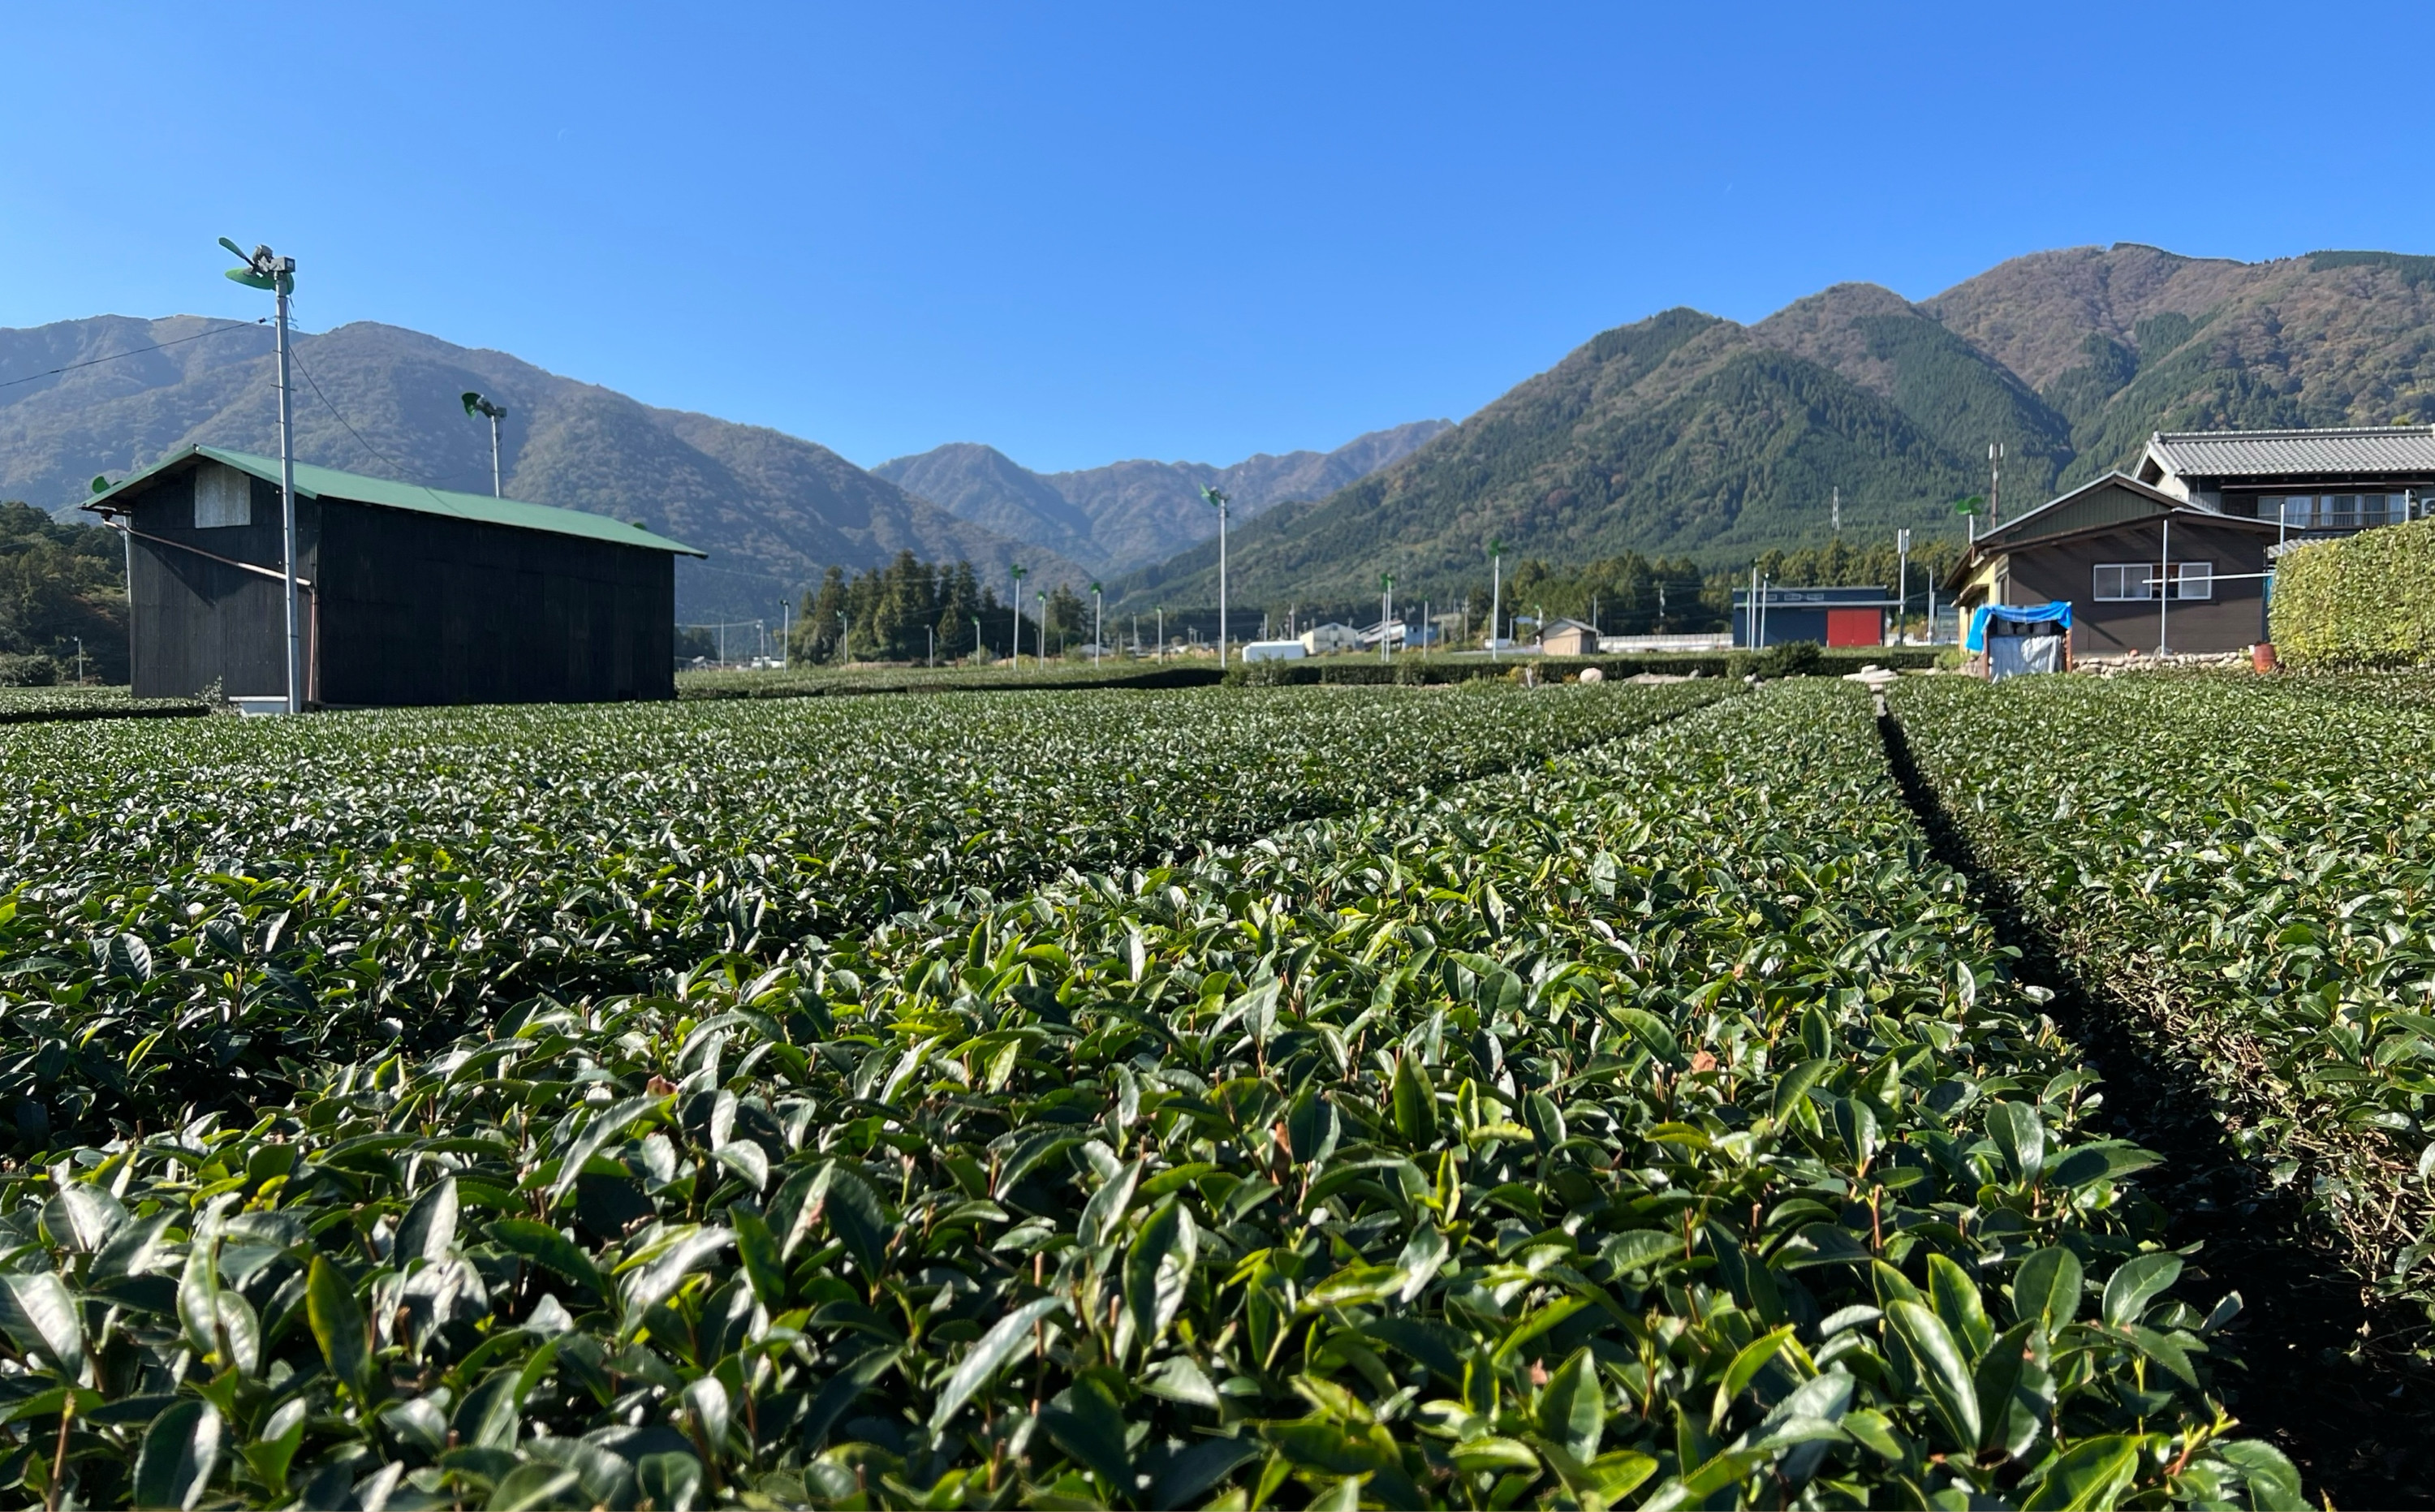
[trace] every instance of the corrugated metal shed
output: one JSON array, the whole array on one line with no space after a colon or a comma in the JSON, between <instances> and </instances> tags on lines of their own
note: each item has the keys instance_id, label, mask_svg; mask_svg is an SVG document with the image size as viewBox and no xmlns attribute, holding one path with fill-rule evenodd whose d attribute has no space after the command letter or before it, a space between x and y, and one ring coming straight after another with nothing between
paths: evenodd
<instances>
[{"instance_id":1,"label":"corrugated metal shed","mask_svg":"<svg viewBox=\"0 0 2435 1512\"><path fill-rule=\"evenodd\" d=\"M301 499L333 498L472 522L584 538L623 546L637 546L700 558L703 551L606 516L517 501L434 489L297 462L294 469L296 492ZM279 459L222 448L196 445L173 454L84 503L85 508L103 509L113 496L197 455L217 461L276 486L282 478Z\"/></svg>"},{"instance_id":2,"label":"corrugated metal shed","mask_svg":"<svg viewBox=\"0 0 2435 1512\"><path fill-rule=\"evenodd\" d=\"M2366 477L2386 474L2435 474L2435 426L2334 429L2158 433L2151 438L2147 455L2166 472L2186 478L2227 479L2246 476L2289 478L2316 476Z\"/></svg>"}]
</instances>

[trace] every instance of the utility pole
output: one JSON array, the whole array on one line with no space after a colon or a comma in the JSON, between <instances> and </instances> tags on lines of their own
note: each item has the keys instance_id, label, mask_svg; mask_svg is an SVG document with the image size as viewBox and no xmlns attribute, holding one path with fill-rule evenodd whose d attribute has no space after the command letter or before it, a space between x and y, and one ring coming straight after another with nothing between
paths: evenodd
<instances>
[{"instance_id":1,"label":"utility pole","mask_svg":"<svg viewBox=\"0 0 2435 1512\"><path fill-rule=\"evenodd\" d=\"M1995 441L1989 444L1989 457L1991 472L1991 489L1988 503L1988 519L1991 530L2000 525L2000 472L2005 454L2003 442Z\"/></svg>"},{"instance_id":2,"label":"utility pole","mask_svg":"<svg viewBox=\"0 0 2435 1512\"><path fill-rule=\"evenodd\" d=\"M227 270L226 277L248 286L274 292L281 465L283 554L286 650L286 713L302 713L304 701L304 658L297 574L297 543L290 363L289 319L295 259L278 256L266 245L260 245L249 255L225 236L219 244L247 264L246 267Z\"/></svg>"},{"instance_id":3,"label":"utility pole","mask_svg":"<svg viewBox=\"0 0 2435 1512\"><path fill-rule=\"evenodd\" d=\"M1218 521L1219 616L1218 655L1219 667L1222 672L1226 662L1227 626L1227 530L1230 496L1213 487L1204 486L1201 490L1203 500L1217 509Z\"/></svg>"},{"instance_id":4,"label":"utility pole","mask_svg":"<svg viewBox=\"0 0 2435 1512\"><path fill-rule=\"evenodd\" d=\"M1382 610L1379 627L1379 639L1382 665L1390 660L1389 634L1389 623L1391 618L1391 596L1392 579L1390 576L1382 575Z\"/></svg>"},{"instance_id":5,"label":"utility pole","mask_svg":"<svg viewBox=\"0 0 2435 1512\"><path fill-rule=\"evenodd\" d=\"M925 666L934 669L936 664L936 626L925 626L925 632L927 636L927 652L925 658Z\"/></svg>"},{"instance_id":6,"label":"utility pole","mask_svg":"<svg viewBox=\"0 0 2435 1512\"><path fill-rule=\"evenodd\" d=\"M1157 649L1156 660L1163 664L1165 658L1166 643L1164 633L1164 610L1162 604L1157 610Z\"/></svg>"},{"instance_id":7,"label":"utility pole","mask_svg":"<svg viewBox=\"0 0 2435 1512\"><path fill-rule=\"evenodd\" d=\"M1833 490L1832 500L1830 506L1830 533L1839 537L1839 486Z\"/></svg>"},{"instance_id":8,"label":"utility pole","mask_svg":"<svg viewBox=\"0 0 2435 1512\"><path fill-rule=\"evenodd\" d=\"M982 619L976 614L973 621L976 632L976 644L973 662L977 665L986 649L982 640L983 633Z\"/></svg>"},{"instance_id":9,"label":"utility pole","mask_svg":"<svg viewBox=\"0 0 2435 1512\"><path fill-rule=\"evenodd\" d=\"M782 596L781 602L782 615L781 657L782 668L791 667L791 604Z\"/></svg>"},{"instance_id":10,"label":"utility pole","mask_svg":"<svg viewBox=\"0 0 2435 1512\"><path fill-rule=\"evenodd\" d=\"M1102 617L1102 585L1095 580L1090 586L1094 596L1094 625L1092 662L1096 668L1099 663L1101 654L1100 650Z\"/></svg>"},{"instance_id":11,"label":"utility pole","mask_svg":"<svg viewBox=\"0 0 2435 1512\"><path fill-rule=\"evenodd\" d=\"M1499 625L1501 614L1501 541L1492 540L1489 546L1492 562L1492 610L1488 635L1489 650L1492 661L1497 660L1497 646Z\"/></svg>"},{"instance_id":12,"label":"utility pole","mask_svg":"<svg viewBox=\"0 0 2435 1512\"><path fill-rule=\"evenodd\" d=\"M839 651L839 665L843 667L850 660L850 627L847 611L839 610L838 615L840 626Z\"/></svg>"},{"instance_id":13,"label":"utility pole","mask_svg":"<svg viewBox=\"0 0 2435 1512\"><path fill-rule=\"evenodd\" d=\"M477 414L489 418L493 468L493 497L503 497L501 465L500 426L508 410L490 401L478 392L467 391L459 396L468 418Z\"/></svg>"}]
</instances>

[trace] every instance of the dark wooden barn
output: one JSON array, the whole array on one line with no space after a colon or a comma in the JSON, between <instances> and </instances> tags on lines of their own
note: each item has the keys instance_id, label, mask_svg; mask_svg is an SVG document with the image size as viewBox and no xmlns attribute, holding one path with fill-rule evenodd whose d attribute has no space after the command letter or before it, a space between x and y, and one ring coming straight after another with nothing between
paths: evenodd
<instances>
[{"instance_id":1,"label":"dark wooden barn","mask_svg":"<svg viewBox=\"0 0 2435 1512\"><path fill-rule=\"evenodd\" d=\"M295 469L300 593L305 632L306 702L322 707L649 699L674 696L673 556L702 552L605 516L400 483L298 463ZM270 697L285 694L280 466L275 458L198 445L168 457L86 503L127 535L133 693L139 696L191 696L216 684L227 697Z\"/></svg>"}]
</instances>

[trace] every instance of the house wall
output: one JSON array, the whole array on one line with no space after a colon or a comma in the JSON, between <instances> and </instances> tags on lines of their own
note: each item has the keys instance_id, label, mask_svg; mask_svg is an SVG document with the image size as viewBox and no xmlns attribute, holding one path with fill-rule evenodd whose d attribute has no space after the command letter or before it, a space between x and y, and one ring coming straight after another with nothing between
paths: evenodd
<instances>
[{"instance_id":1,"label":"house wall","mask_svg":"<svg viewBox=\"0 0 2435 1512\"><path fill-rule=\"evenodd\" d=\"M481 702L597 701L673 697L673 559L663 551L334 501L327 508L320 558L323 573L321 698L331 704L447 704Z\"/></svg>"},{"instance_id":2,"label":"house wall","mask_svg":"<svg viewBox=\"0 0 2435 1512\"><path fill-rule=\"evenodd\" d=\"M276 696L285 694L283 583L211 558L227 558L279 571L284 558L278 487L251 478L250 524L195 529L193 469L162 479L124 505L137 538L129 542L131 690L137 697L192 697L216 683L226 696ZM314 582L321 511L314 500L298 500L299 578ZM311 596L303 598L308 669L311 663Z\"/></svg>"},{"instance_id":3,"label":"house wall","mask_svg":"<svg viewBox=\"0 0 2435 1512\"><path fill-rule=\"evenodd\" d=\"M2008 555L2001 603L2021 606L2065 600L2073 604L2072 651L2076 657L2153 653L2159 641L2158 601L2098 602L2095 597L2094 570L2099 563L2157 562L2164 546L2158 521L2102 534L2056 543L2028 545ZM2264 572L2269 538L2254 530L2212 528L2176 521L2171 533L2171 561L2211 560L2218 579L2212 600L2167 600L2165 623L2171 651L2185 653L2235 652L2265 638L2263 580L2248 576L2227 582L2227 576Z\"/></svg>"}]
</instances>

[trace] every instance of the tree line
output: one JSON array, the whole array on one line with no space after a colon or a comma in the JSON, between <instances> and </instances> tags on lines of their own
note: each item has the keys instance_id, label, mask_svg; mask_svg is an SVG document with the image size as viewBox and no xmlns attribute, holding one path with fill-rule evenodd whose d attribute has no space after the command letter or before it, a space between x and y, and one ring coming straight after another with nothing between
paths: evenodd
<instances>
[{"instance_id":1,"label":"tree line","mask_svg":"<svg viewBox=\"0 0 2435 1512\"><path fill-rule=\"evenodd\" d=\"M1054 657L1069 646L1088 644L1091 629L1089 601L1062 583L1036 600L1028 594L1019 621L1012 604L980 582L970 562L932 563L905 549L889 564L850 576L839 567L828 567L818 588L803 594L799 621L790 632L790 659L800 662L958 660L981 652L993 659L1012 654L1018 631L1022 654L1040 654L1045 632L1046 655Z\"/></svg>"},{"instance_id":2,"label":"tree line","mask_svg":"<svg viewBox=\"0 0 2435 1512\"><path fill-rule=\"evenodd\" d=\"M102 525L64 524L23 501L0 502L0 685L47 684L73 679L80 641L84 669L90 679L123 683L129 675L124 544L114 532Z\"/></svg>"}]
</instances>

